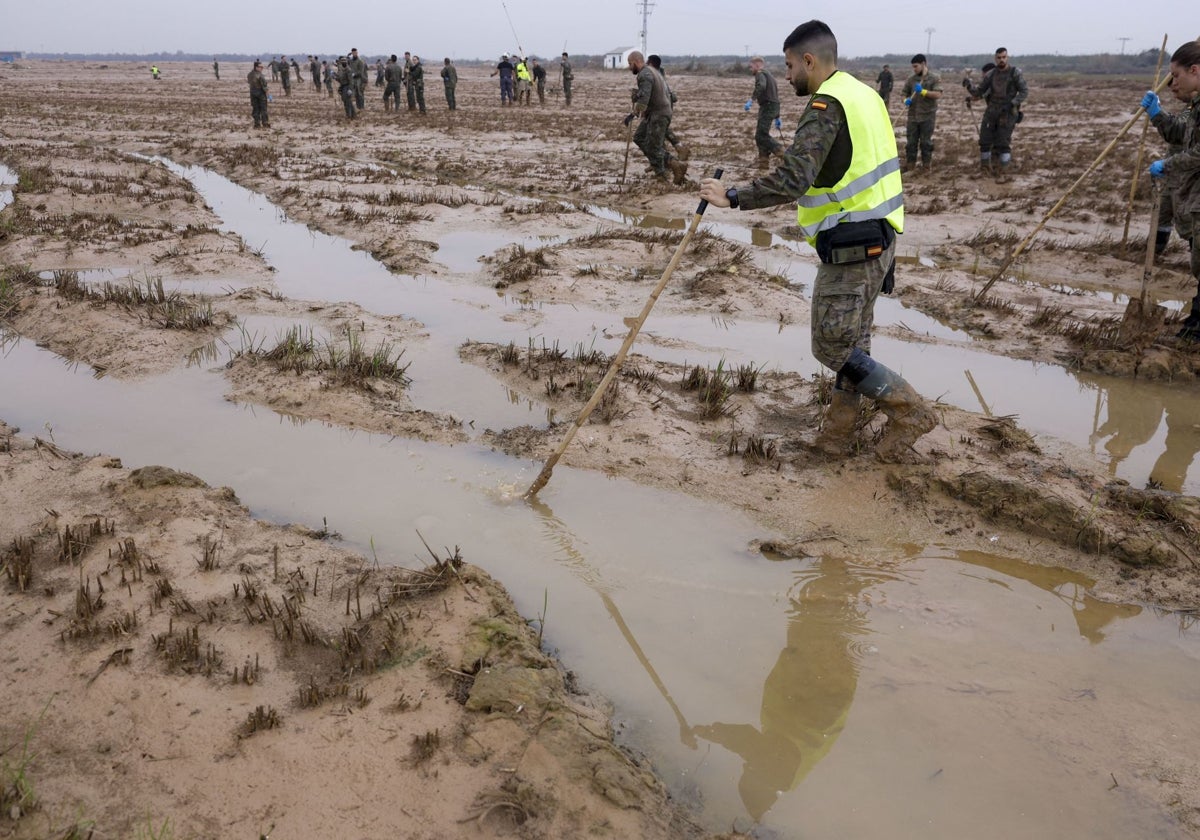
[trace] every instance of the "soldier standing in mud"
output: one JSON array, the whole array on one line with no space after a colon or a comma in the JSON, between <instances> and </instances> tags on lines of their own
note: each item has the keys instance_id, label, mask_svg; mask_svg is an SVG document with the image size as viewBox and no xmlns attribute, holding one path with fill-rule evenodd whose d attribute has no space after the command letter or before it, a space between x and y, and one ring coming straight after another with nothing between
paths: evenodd
<instances>
[{"instance_id":1,"label":"soldier standing in mud","mask_svg":"<svg viewBox=\"0 0 1200 840\"><path fill-rule=\"evenodd\" d=\"M321 63L316 55L311 55L309 65L310 73L316 92L320 93L321 89Z\"/></svg>"},{"instance_id":2,"label":"soldier standing in mud","mask_svg":"<svg viewBox=\"0 0 1200 840\"><path fill-rule=\"evenodd\" d=\"M890 292L894 276L895 236L903 231L904 201L894 133L886 107L876 91L837 67L837 41L827 25L814 19L797 27L782 44L790 82L797 96L811 97L798 123L792 143L777 170L745 187L726 189L719 179L703 179L699 197L719 207L754 209L792 202L797 203L797 224L820 258L812 296L812 350L817 360L836 374L832 400L812 449L832 455L846 454L854 435L860 394L873 399L889 420L875 452L879 461L894 462L914 460L913 443L936 426L937 418L925 401L900 375L872 358L870 348L875 303L880 292Z\"/></svg>"},{"instance_id":3,"label":"soldier standing in mud","mask_svg":"<svg viewBox=\"0 0 1200 840\"><path fill-rule=\"evenodd\" d=\"M407 107L409 111L415 110L416 106L415 92L412 85L411 74L413 62L413 57L409 51L405 51L404 56L403 75L406 92Z\"/></svg>"},{"instance_id":4,"label":"soldier standing in mud","mask_svg":"<svg viewBox=\"0 0 1200 840\"><path fill-rule=\"evenodd\" d=\"M344 56L338 59L338 65L336 73L336 78L339 95L342 101L347 119L351 120L356 119L354 77L348 58Z\"/></svg>"},{"instance_id":5,"label":"soldier standing in mud","mask_svg":"<svg viewBox=\"0 0 1200 840\"><path fill-rule=\"evenodd\" d=\"M358 110L363 110L365 103L365 88L367 73L366 63L359 56L357 48L352 48L347 63L350 72L351 90L355 105ZM353 118L354 114L348 115Z\"/></svg>"},{"instance_id":6,"label":"soldier standing in mud","mask_svg":"<svg viewBox=\"0 0 1200 840\"><path fill-rule=\"evenodd\" d=\"M219 81L219 65L218 61L215 56L213 62L213 67L215 78Z\"/></svg>"},{"instance_id":7,"label":"soldier standing in mud","mask_svg":"<svg viewBox=\"0 0 1200 840\"><path fill-rule=\"evenodd\" d=\"M255 128L269 128L269 122L267 106L268 100L268 94L267 83L262 72L263 65L261 61L255 60L252 66L252 70L246 75L249 86L253 122Z\"/></svg>"},{"instance_id":8,"label":"soldier standing in mud","mask_svg":"<svg viewBox=\"0 0 1200 840\"><path fill-rule=\"evenodd\" d=\"M1152 178L1166 178L1166 189L1171 192L1175 218L1184 220L1180 226L1191 233L1190 268L1197 285L1196 295L1192 298L1190 312L1177 335L1180 340L1190 343L1200 342L1200 252L1195 239L1200 218L1200 41L1191 41L1178 48L1171 56L1170 71L1172 92L1189 106L1179 115L1170 115L1162 110L1157 94L1148 90L1140 103L1164 140L1180 146L1182 150L1152 163L1148 169Z\"/></svg>"},{"instance_id":9,"label":"soldier standing in mud","mask_svg":"<svg viewBox=\"0 0 1200 840\"><path fill-rule=\"evenodd\" d=\"M408 96L414 98L420 115L426 114L426 108L424 96L424 82L423 78L424 70L418 55L413 54L412 63L409 69Z\"/></svg>"},{"instance_id":10,"label":"soldier standing in mud","mask_svg":"<svg viewBox=\"0 0 1200 840\"><path fill-rule=\"evenodd\" d=\"M760 56L755 56L749 62L750 68L755 80L751 99L746 102L744 109L748 112L755 101L759 106L754 138L758 153L758 169L764 171L769 169L771 155L780 155L784 148L771 137L771 127L780 114L780 103L777 85L773 75L765 69L765 60Z\"/></svg>"},{"instance_id":11,"label":"soldier standing in mud","mask_svg":"<svg viewBox=\"0 0 1200 840\"><path fill-rule=\"evenodd\" d=\"M885 64L876 78L876 82L878 86L878 93L885 103L885 107L890 105L890 95L893 89L894 83L894 77L889 65Z\"/></svg>"},{"instance_id":12,"label":"soldier standing in mud","mask_svg":"<svg viewBox=\"0 0 1200 840\"><path fill-rule=\"evenodd\" d=\"M321 72L325 90L327 97L332 97L333 93L333 82L334 70L325 59L321 61Z\"/></svg>"},{"instance_id":13,"label":"soldier standing in mud","mask_svg":"<svg viewBox=\"0 0 1200 840\"><path fill-rule=\"evenodd\" d=\"M535 57L532 61L532 74L540 104L544 106L545 96L546 70Z\"/></svg>"},{"instance_id":14,"label":"soldier standing in mud","mask_svg":"<svg viewBox=\"0 0 1200 840\"><path fill-rule=\"evenodd\" d=\"M444 83L444 91L448 109L452 111L456 110L456 99L455 92L458 80L457 77L457 72L451 61L447 56L444 60L444 65L441 71L441 76Z\"/></svg>"},{"instance_id":15,"label":"soldier standing in mud","mask_svg":"<svg viewBox=\"0 0 1200 840\"><path fill-rule=\"evenodd\" d=\"M911 61L913 73L906 81L903 91L907 115L905 162L905 171L912 171L916 166L919 149L921 165L926 171L930 167L934 145L933 138L938 104L937 100L941 98L940 78L936 73L929 71L925 54L915 54Z\"/></svg>"},{"instance_id":16,"label":"soldier standing in mud","mask_svg":"<svg viewBox=\"0 0 1200 840\"><path fill-rule=\"evenodd\" d=\"M376 74L375 83L375 87L383 87L385 82L384 76L385 68L382 59L377 59L375 67Z\"/></svg>"},{"instance_id":17,"label":"soldier standing in mud","mask_svg":"<svg viewBox=\"0 0 1200 840\"><path fill-rule=\"evenodd\" d=\"M392 110L400 111L400 94L403 77L403 69L398 63L397 55L392 54L389 58L384 70L385 86L383 96L384 112Z\"/></svg>"},{"instance_id":18,"label":"soldier standing in mud","mask_svg":"<svg viewBox=\"0 0 1200 840\"><path fill-rule=\"evenodd\" d=\"M973 99L983 98L987 103L981 123L979 139L980 153L980 166L983 171L998 175L1003 182L1009 180L1009 168L1011 164L1011 138L1016 125L1021 120L1020 105L1028 97L1028 87L1019 68L1010 65L1007 48L1001 47L994 52L995 67L986 74L978 86L972 85L969 79L964 78L963 85ZM996 169L993 154L997 157L1000 169Z\"/></svg>"},{"instance_id":19,"label":"soldier standing in mud","mask_svg":"<svg viewBox=\"0 0 1200 840\"><path fill-rule=\"evenodd\" d=\"M661 73L646 63L644 56L640 51L632 51L627 60L628 68L637 77L637 88L632 92L633 110L623 121L627 127L638 115L642 118L632 140L646 157L654 174L665 179L669 168L675 184L682 184L687 172L687 164L667 152L664 145L672 114L672 107L665 81Z\"/></svg>"},{"instance_id":20,"label":"soldier standing in mud","mask_svg":"<svg viewBox=\"0 0 1200 840\"><path fill-rule=\"evenodd\" d=\"M572 99L572 93L573 71L568 54L565 50L561 55L560 62L560 79L565 102L565 106L570 106Z\"/></svg>"},{"instance_id":21,"label":"soldier standing in mud","mask_svg":"<svg viewBox=\"0 0 1200 840\"><path fill-rule=\"evenodd\" d=\"M678 98L674 93L665 77L665 72L662 68L661 57L656 54L652 54L646 58L646 63L657 71L660 75L666 88L667 95L672 107L672 116L664 135L666 140L673 148L677 157L682 161L687 161L690 156L690 152L670 126L674 117L674 112Z\"/></svg>"},{"instance_id":22,"label":"soldier standing in mud","mask_svg":"<svg viewBox=\"0 0 1200 840\"><path fill-rule=\"evenodd\" d=\"M291 87L290 84L290 74L291 70L286 56L281 58L279 71L280 75L281 85L284 91L285 96L290 96Z\"/></svg>"},{"instance_id":23,"label":"soldier standing in mud","mask_svg":"<svg viewBox=\"0 0 1200 840\"><path fill-rule=\"evenodd\" d=\"M272 81L278 81L278 61L274 56L269 63L269 68L271 73Z\"/></svg>"}]
</instances>

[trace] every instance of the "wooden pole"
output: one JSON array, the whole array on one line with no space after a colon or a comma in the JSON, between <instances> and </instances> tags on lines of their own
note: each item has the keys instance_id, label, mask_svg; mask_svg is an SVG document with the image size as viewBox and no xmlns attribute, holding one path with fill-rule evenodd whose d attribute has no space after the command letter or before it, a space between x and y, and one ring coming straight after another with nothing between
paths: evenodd
<instances>
[{"instance_id":1,"label":"wooden pole","mask_svg":"<svg viewBox=\"0 0 1200 840\"><path fill-rule=\"evenodd\" d=\"M1074 192L1080 185L1110 153L1117 143L1132 127L1143 114L1145 110L1139 105L1137 111L1099 155L1086 169L1052 208L1043 217L1034 230L1023 239L1001 266L974 297L974 301L979 301L1000 278ZM1159 92L1171 78L1169 74L1153 89L1155 93Z\"/></svg>"},{"instance_id":2,"label":"wooden pole","mask_svg":"<svg viewBox=\"0 0 1200 840\"><path fill-rule=\"evenodd\" d=\"M1161 187L1157 179L1152 179L1152 189L1151 196L1152 204L1150 222L1140 295L1139 299L1143 313L1145 309L1145 301L1148 283L1153 270L1155 256L1156 234L1159 223L1161 202Z\"/></svg>"},{"instance_id":3,"label":"wooden pole","mask_svg":"<svg viewBox=\"0 0 1200 840\"><path fill-rule=\"evenodd\" d=\"M1127 253L1128 237L1133 206L1139 181L1142 174L1142 166L1144 147L1151 122L1148 117L1144 125L1137 152L1133 169L1121 244L1122 257ZM1168 35L1165 33L1155 69L1154 83L1157 87L1167 44Z\"/></svg>"},{"instance_id":4,"label":"wooden pole","mask_svg":"<svg viewBox=\"0 0 1200 840\"><path fill-rule=\"evenodd\" d=\"M707 200L702 200L695 211L690 224L662 276L656 285L635 322L630 326L629 331L618 352L587 403L568 431L558 448L546 462L538 476L522 496L527 499L534 497L549 481L554 467L580 429L602 398L609 385L615 377L652 308L672 275L697 228L708 205ZM724 171L718 167L712 177L719 179Z\"/></svg>"},{"instance_id":5,"label":"wooden pole","mask_svg":"<svg viewBox=\"0 0 1200 840\"><path fill-rule=\"evenodd\" d=\"M627 141L625 149L624 161L620 183L621 187L623 188L626 178L632 135L633 131L632 126L632 122L631 120L627 126Z\"/></svg>"}]
</instances>

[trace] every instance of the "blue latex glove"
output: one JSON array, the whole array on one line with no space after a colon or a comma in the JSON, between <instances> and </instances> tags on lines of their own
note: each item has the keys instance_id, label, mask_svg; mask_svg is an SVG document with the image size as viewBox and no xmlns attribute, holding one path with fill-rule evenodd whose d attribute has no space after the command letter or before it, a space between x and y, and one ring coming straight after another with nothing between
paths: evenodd
<instances>
[{"instance_id":1,"label":"blue latex glove","mask_svg":"<svg viewBox=\"0 0 1200 840\"><path fill-rule=\"evenodd\" d=\"M273 96L269 94L268 97L268 103L273 102Z\"/></svg>"},{"instance_id":2,"label":"blue latex glove","mask_svg":"<svg viewBox=\"0 0 1200 840\"><path fill-rule=\"evenodd\" d=\"M1161 110L1160 101L1158 95L1152 91L1147 91L1141 101L1141 106L1146 112L1148 116L1152 118L1159 114Z\"/></svg>"},{"instance_id":3,"label":"blue latex glove","mask_svg":"<svg viewBox=\"0 0 1200 840\"><path fill-rule=\"evenodd\" d=\"M778 130L782 130L782 123L781 118L777 117L774 121L774 127Z\"/></svg>"},{"instance_id":4,"label":"blue latex glove","mask_svg":"<svg viewBox=\"0 0 1200 840\"><path fill-rule=\"evenodd\" d=\"M1156 178L1163 177L1165 165L1163 160L1156 160L1149 166L1149 172L1152 177Z\"/></svg>"},{"instance_id":5,"label":"blue latex glove","mask_svg":"<svg viewBox=\"0 0 1200 840\"><path fill-rule=\"evenodd\" d=\"M911 97L904 99L904 103L905 107L907 107L911 106L912 102L912 98Z\"/></svg>"},{"instance_id":6,"label":"blue latex glove","mask_svg":"<svg viewBox=\"0 0 1200 840\"><path fill-rule=\"evenodd\" d=\"M918 82L914 87L914 92L916 95L920 95L924 89L922 84Z\"/></svg>"},{"instance_id":7,"label":"blue latex glove","mask_svg":"<svg viewBox=\"0 0 1200 840\"><path fill-rule=\"evenodd\" d=\"M744 110L747 111L751 110L753 100L747 100L744 106Z\"/></svg>"}]
</instances>

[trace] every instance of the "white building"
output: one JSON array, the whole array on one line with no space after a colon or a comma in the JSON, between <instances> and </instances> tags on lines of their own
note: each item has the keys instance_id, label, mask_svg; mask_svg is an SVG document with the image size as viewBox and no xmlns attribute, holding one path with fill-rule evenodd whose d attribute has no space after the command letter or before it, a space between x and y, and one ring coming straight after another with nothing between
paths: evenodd
<instances>
[{"instance_id":1,"label":"white building","mask_svg":"<svg viewBox=\"0 0 1200 840\"><path fill-rule=\"evenodd\" d=\"M635 47L618 47L605 54L603 67L606 69L626 69L628 57L631 52L635 51Z\"/></svg>"}]
</instances>

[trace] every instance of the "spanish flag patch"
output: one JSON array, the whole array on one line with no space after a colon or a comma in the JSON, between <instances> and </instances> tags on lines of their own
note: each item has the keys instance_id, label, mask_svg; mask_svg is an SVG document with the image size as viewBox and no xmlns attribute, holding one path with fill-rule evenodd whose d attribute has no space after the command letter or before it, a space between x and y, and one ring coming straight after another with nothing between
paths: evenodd
<instances>
[{"instance_id":1,"label":"spanish flag patch","mask_svg":"<svg viewBox=\"0 0 1200 840\"><path fill-rule=\"evenodd\" d=\"M828 107L826 102L814 99L810 106L814 109L823 111Z\"/></svg>"}]
</instances>

